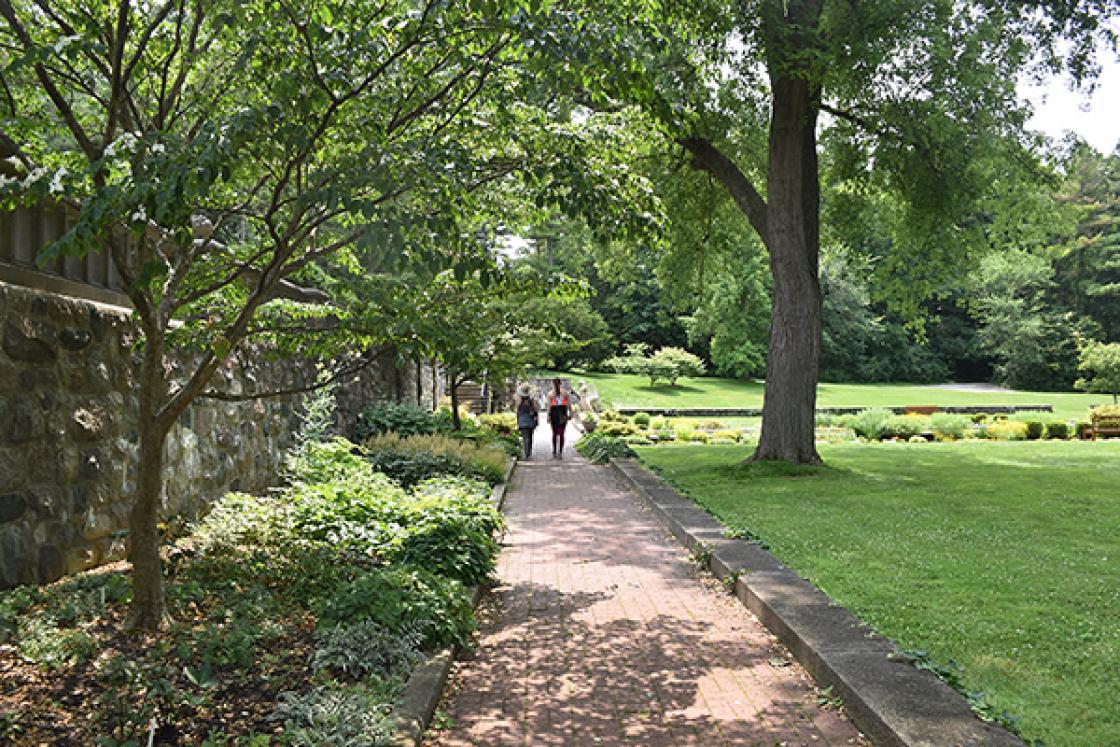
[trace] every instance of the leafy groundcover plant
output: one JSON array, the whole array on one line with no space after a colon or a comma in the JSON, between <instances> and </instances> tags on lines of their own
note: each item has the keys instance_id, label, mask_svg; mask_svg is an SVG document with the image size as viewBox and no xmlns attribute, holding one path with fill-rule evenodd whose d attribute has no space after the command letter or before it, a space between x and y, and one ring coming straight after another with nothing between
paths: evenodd
<instances>
[{"instance_id":1,"label":"leafy groundcover plant","mask_svg":"<svg viewBox=\"0 0 1120 747\"><path fill-rule=\"evenodd\" d=\"M407 489L378 471L353 443L339 439L307 443L290 462L290 487L268 496L229 493L169 551L171 624L160 638L123 636L119 629L131 591L122 565L75 577L48 588L21 588L0 594L0 742L7 744L74 743L109 746L168 741L205 745L373 745L388 744L393 726L388 714L412 668L435 648L468 642L475 623L466 587L484 581L494 569L502 518L489 502L489 483L460 473L419 480ZM76 692L81 692L81 708L74 708Z\"/></svg>"},{"instance_id":2,"label":"leafy groundcover plant","mask_svg":"<svg viewBox=\"0 0 1120 747\"><path fill-rule=\"evenodd\" d=\"M575 447L580 454L594 464L605 464L612 458L621 458L632 457L636 454L625 441L617 437L603 434L597 431L585 435L578 441Z\"/></svg>"}]
</instances>

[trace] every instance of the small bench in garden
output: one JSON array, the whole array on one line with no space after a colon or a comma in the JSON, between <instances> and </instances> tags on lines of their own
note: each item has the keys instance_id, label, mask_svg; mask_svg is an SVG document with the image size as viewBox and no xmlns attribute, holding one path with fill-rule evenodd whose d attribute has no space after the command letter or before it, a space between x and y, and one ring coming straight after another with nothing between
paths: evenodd
<instances>
[{"instance_id":1,"label":"small bench in garden","mask_svg":"<svg viewBox=\"0 0 1120 747\"><path fill-rule=\"evenodd\" d=\"M1091 415L1090 424L1090 431L1092 440L1096 440L1098 436L1105 437L1120 436L1120 415L1109 414L1105 415L1099 415L1095 413Z\"/></svg>"}]
</instances>

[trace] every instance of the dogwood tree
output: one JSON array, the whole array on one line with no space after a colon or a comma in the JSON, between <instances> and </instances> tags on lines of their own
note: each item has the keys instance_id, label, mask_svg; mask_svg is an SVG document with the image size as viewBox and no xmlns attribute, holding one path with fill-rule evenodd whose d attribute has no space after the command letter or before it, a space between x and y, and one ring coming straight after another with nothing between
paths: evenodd
<instances>
[{"instance_id":1,"label":"dogwood tree","mask_svg":"<svg viewBox=\"0 0 1120 747\"><path fill-rule=\"evenodd\" d=\"M324 342L300 349L329 358L398 337L398 330L359 323L343 289L347 278L366 276L389 278L405 269L428 278L449 265L479 272L486 260L457 227L457 196L478 182L477 155L469 145L474 108L488 93L493 73L514 56L515 2L442 3L435 0L344 1L340 0L171 0L144 3L127 0L0 0L0 136L22 169L0 192L7 205L50 197L70 203L79 215L71 231L43 251L43 258L107 251L123 279L139 330L140 367L134 385L138 401L139 473L129 523L129 555L134 569L130 627L153 630L166 615L157 531L165 437L180 414L211 386L213 375L232 358L252 361L252 343L284 344L293 335L318 329ZM183 375L170 375L169 353L191 352Z\"/></svg>"}]
</instances>

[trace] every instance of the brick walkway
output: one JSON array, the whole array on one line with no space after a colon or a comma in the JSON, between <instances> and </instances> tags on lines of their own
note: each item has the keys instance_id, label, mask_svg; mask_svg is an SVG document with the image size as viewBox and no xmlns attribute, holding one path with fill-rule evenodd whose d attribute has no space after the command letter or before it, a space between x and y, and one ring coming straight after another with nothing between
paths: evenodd
<instances>
[{"instance_id":1,"label":"brick walkway","mask_svg":"<svg viewBox=\"0 0 1120 747\"><path fill-rule=\"evenodd\" d=\"M517 465L506 502L509 528L499 566L501 584L482 602L478 650L457 665L443 705L442 731L430 732L426 745L643 745L835 745L866 744L851 724L835 711L820 708L810 680L760 624L715 581L700 575L685 553L616 481L609 468L590 465L570 452L571 432L564 462L551 461L547 433L537 432L534 459Z\"/></svg>"}]
</instances>

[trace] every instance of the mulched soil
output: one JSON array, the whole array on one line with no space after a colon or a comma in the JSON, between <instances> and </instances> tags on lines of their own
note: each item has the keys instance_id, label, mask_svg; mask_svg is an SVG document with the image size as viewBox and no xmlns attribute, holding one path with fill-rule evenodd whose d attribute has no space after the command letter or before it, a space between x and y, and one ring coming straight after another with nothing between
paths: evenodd
<instances>
[{"instance_id":1,"label":"mulched soil","mask_svg":"<svg viewBox=\"0 0 1120 747\"><path fill-rule=\"evenodd\" d=\"M189 668L198 665L189 649L181 652L168 643L187 628L214 621L200 613L193 619L178 618L164 637L123 633L126 610L123 604L109 605L101 616L83 629L97 641L96 653L86 662L52 671L22 658L14 639L0 645L0 745L90 746L109 736L119 744L130 738L145 746L152 735L154 745L197 745L217 736L277 735L284 725L271 719L280 692L310 688L314 622L310 615L302 619L277 621L281 630L256 656L250 668L215 667L201 682L188 676ZM135 686L121 685L119 676L107 684L106 666L121 654L142 664L142 670L150 674Z\"/></svg>"}]
</instances>

